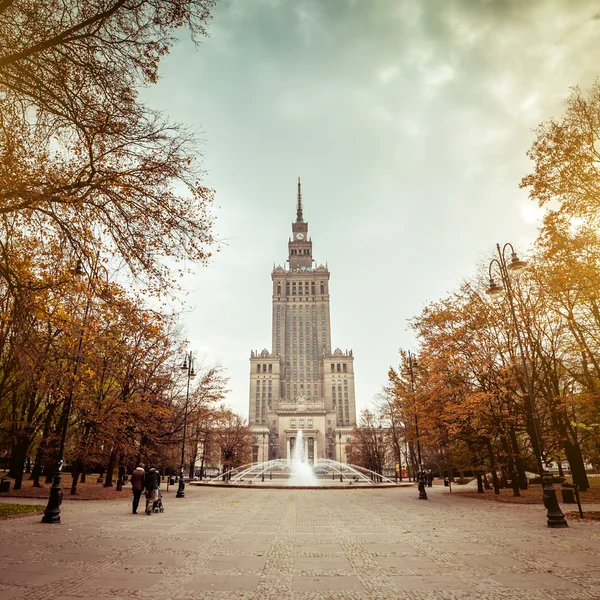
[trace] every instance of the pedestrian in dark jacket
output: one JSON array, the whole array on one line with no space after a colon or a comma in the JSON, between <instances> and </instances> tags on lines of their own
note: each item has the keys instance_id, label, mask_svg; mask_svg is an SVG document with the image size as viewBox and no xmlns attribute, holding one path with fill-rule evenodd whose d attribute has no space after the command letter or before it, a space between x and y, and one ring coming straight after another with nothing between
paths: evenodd
<instances>
[{"instance_id":1,"label":"pedestrian in dark jacket","mask_svg":"<svg viewBox=\"0 0 600 600\"><path fill-rule=\"evenodd\" d=\"M153 505L154 502L158 500L158 489L160 485L160 473L153 463L146 474L145 480L146 494L145 492L146 502L146 508L145 510L146 514L151 514Z\"/></svg>"},{"instance_id":2,"label":"pedestrian in dark jacket","mask_svg":"<svg viewBox=\"0 0 600 600\"><path fill-rule=\"evenodd\" d=\"M143 462L140 464L133 472L131 479L132 490L133 494L132 511L133 514L137 514L137 510L142 493L145 487L145 480L146 476Z\"/></svg>"}]
</instances>

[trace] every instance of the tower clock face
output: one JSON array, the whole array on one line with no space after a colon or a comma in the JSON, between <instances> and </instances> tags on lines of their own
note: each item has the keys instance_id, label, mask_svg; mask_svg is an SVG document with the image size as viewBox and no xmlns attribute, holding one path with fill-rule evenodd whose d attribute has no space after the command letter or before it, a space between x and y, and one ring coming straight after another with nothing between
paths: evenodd
<instances>
[{"instance_id":1,"label":"tower clock face","mask_svg":"<svg viewBox=\"0 0 600 600\"><path fill-rule=\"evenodd\" d=\"M296 239L301 240L305 239L304 238L304 234L300 232L296 234Z\"/></svg>"}]
</instances>

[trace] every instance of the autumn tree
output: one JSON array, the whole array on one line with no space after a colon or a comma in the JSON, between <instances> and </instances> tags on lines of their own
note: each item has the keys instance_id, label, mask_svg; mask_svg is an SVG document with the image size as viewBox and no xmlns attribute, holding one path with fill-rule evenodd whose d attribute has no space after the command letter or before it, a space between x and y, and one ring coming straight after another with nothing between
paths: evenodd
<instances>
[{"instance_id":1,"label":"autumn tree","mask_svg":"<svg viewBox=\"0 0 600 600\"><path fill-rule=\"evenodd\" d=\"M384 469L387 464L391 449L389 437L386 430L383 427L383 422L380 415L365 408L361 413L359 422L353 431L351 441L348 448L348 459L350 463L364 467L369 470L383 476Z\"/></svg>"},{"instance_id":2,"label":"autumn tree","mask_svg":"<svg viewBox=\"0 0 600 600\"><path fill-rule=\"evenodd\" d=\"M214 445L214 449L218 454L221 463L223 467L223 472L226 473L239 466L249 463L251 458L251 449L254 437L244 418L227 408L222 407L219 412L217 420L217 424L212 433L211 438Z\"/></svg>"},{"instance_id":3,"label":"autumn tree","mask_svg":"<svg viewBox=\"0 0 600 600\"><path fill-rule=\"evenodd\" d=\"M163 286L174 281L162 258L206 260L213 242L209 209L213 193L201 184L195 138L183 127L172 123L143 104L137 95L140 87L157 81L159 62L173 44L177 29L187 27L196 42L204 35L214 0L41 0L37 2L0 1L0 202L2 249L0 276L15 285L20 273L6 257L15 232L24 231L42 238L58 236L90 264L99 249L104 257L113 253L129 267L131 273Z\"/></svg>"}]
</instances>

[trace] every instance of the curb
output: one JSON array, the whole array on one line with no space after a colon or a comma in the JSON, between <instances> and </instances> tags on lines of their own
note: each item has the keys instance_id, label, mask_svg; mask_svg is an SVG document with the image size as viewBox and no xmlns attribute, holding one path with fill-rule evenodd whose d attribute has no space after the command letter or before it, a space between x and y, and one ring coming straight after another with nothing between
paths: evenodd
<instances>
[{"instance_id":1,"label":"curb","mask_svg":"<svg viewBox=\"0 0 600 600\"><path fill-rule=\"evenodd\" d=\"M32 512L21 514L13 515L9 515L4 517L0 517L0 521L2 521L16 519L34 516L40 516L44 514L44 513L45 512L42 511L38 512Z\"/></svg>"},{"instance_id":2,"label":"curb","mask_svg":"<svg viewBox=\"0 0 600 600\"><path fill-rule=\"evenodd\" d=\"M232 484L224 483L210 483L190 482L190 485L201 487L209 488L248 489L295 490L300 490L323 491L328 490L351 491L366 490L371 491L379 489L397 489L409 487L413 487L413 484L383 484L375 486L353 486L349 485L345 486L298 486L276 485L248 484L240 484L236 483Z\"/></svg>"},{"instance_id":3,"label":"curb","mask_svg":"<svg viewBox=\"0 0 600 600\"><path fill-rule=\"evenodd\" d=\"M63 501L104 501L119 500L126 497L108 498L91 498L75 497L66 495L63 497ZM46 502L48 501L48 497L44 497L21 495L0 495L0 498L5 499L27 499L38 500Z\"/></svg>"}]
</instances>

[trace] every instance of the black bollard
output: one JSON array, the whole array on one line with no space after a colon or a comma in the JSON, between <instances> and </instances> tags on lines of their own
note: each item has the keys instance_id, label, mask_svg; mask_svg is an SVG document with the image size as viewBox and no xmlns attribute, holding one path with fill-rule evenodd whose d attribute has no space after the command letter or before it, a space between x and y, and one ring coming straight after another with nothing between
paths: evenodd
<instances>
[{"instance_id":1,"label":"black bollard","mask_svg":"<svg viewBox=\"0 0 600 600\"><path fill-rule=\"evenodd\" d=\"M569 526L559 506L556 495L556 491L553 486L553 475L548 471L544 471L542 476L543 488L543 501L547 511L547 525L551 528L565 528Z\"/></svg>"},{"instance_id":2,"label":"black bollard","mask_svg":"<svg viewBox=\"0 0 600 600\"><path fill-rule=\"evenodd\" d=\"M421 468L417 474L417 478L419 494L418 499L421 500L427 500L428 498L427 493L425 487L425 474Z\"/></svg>"}]
</instances>

